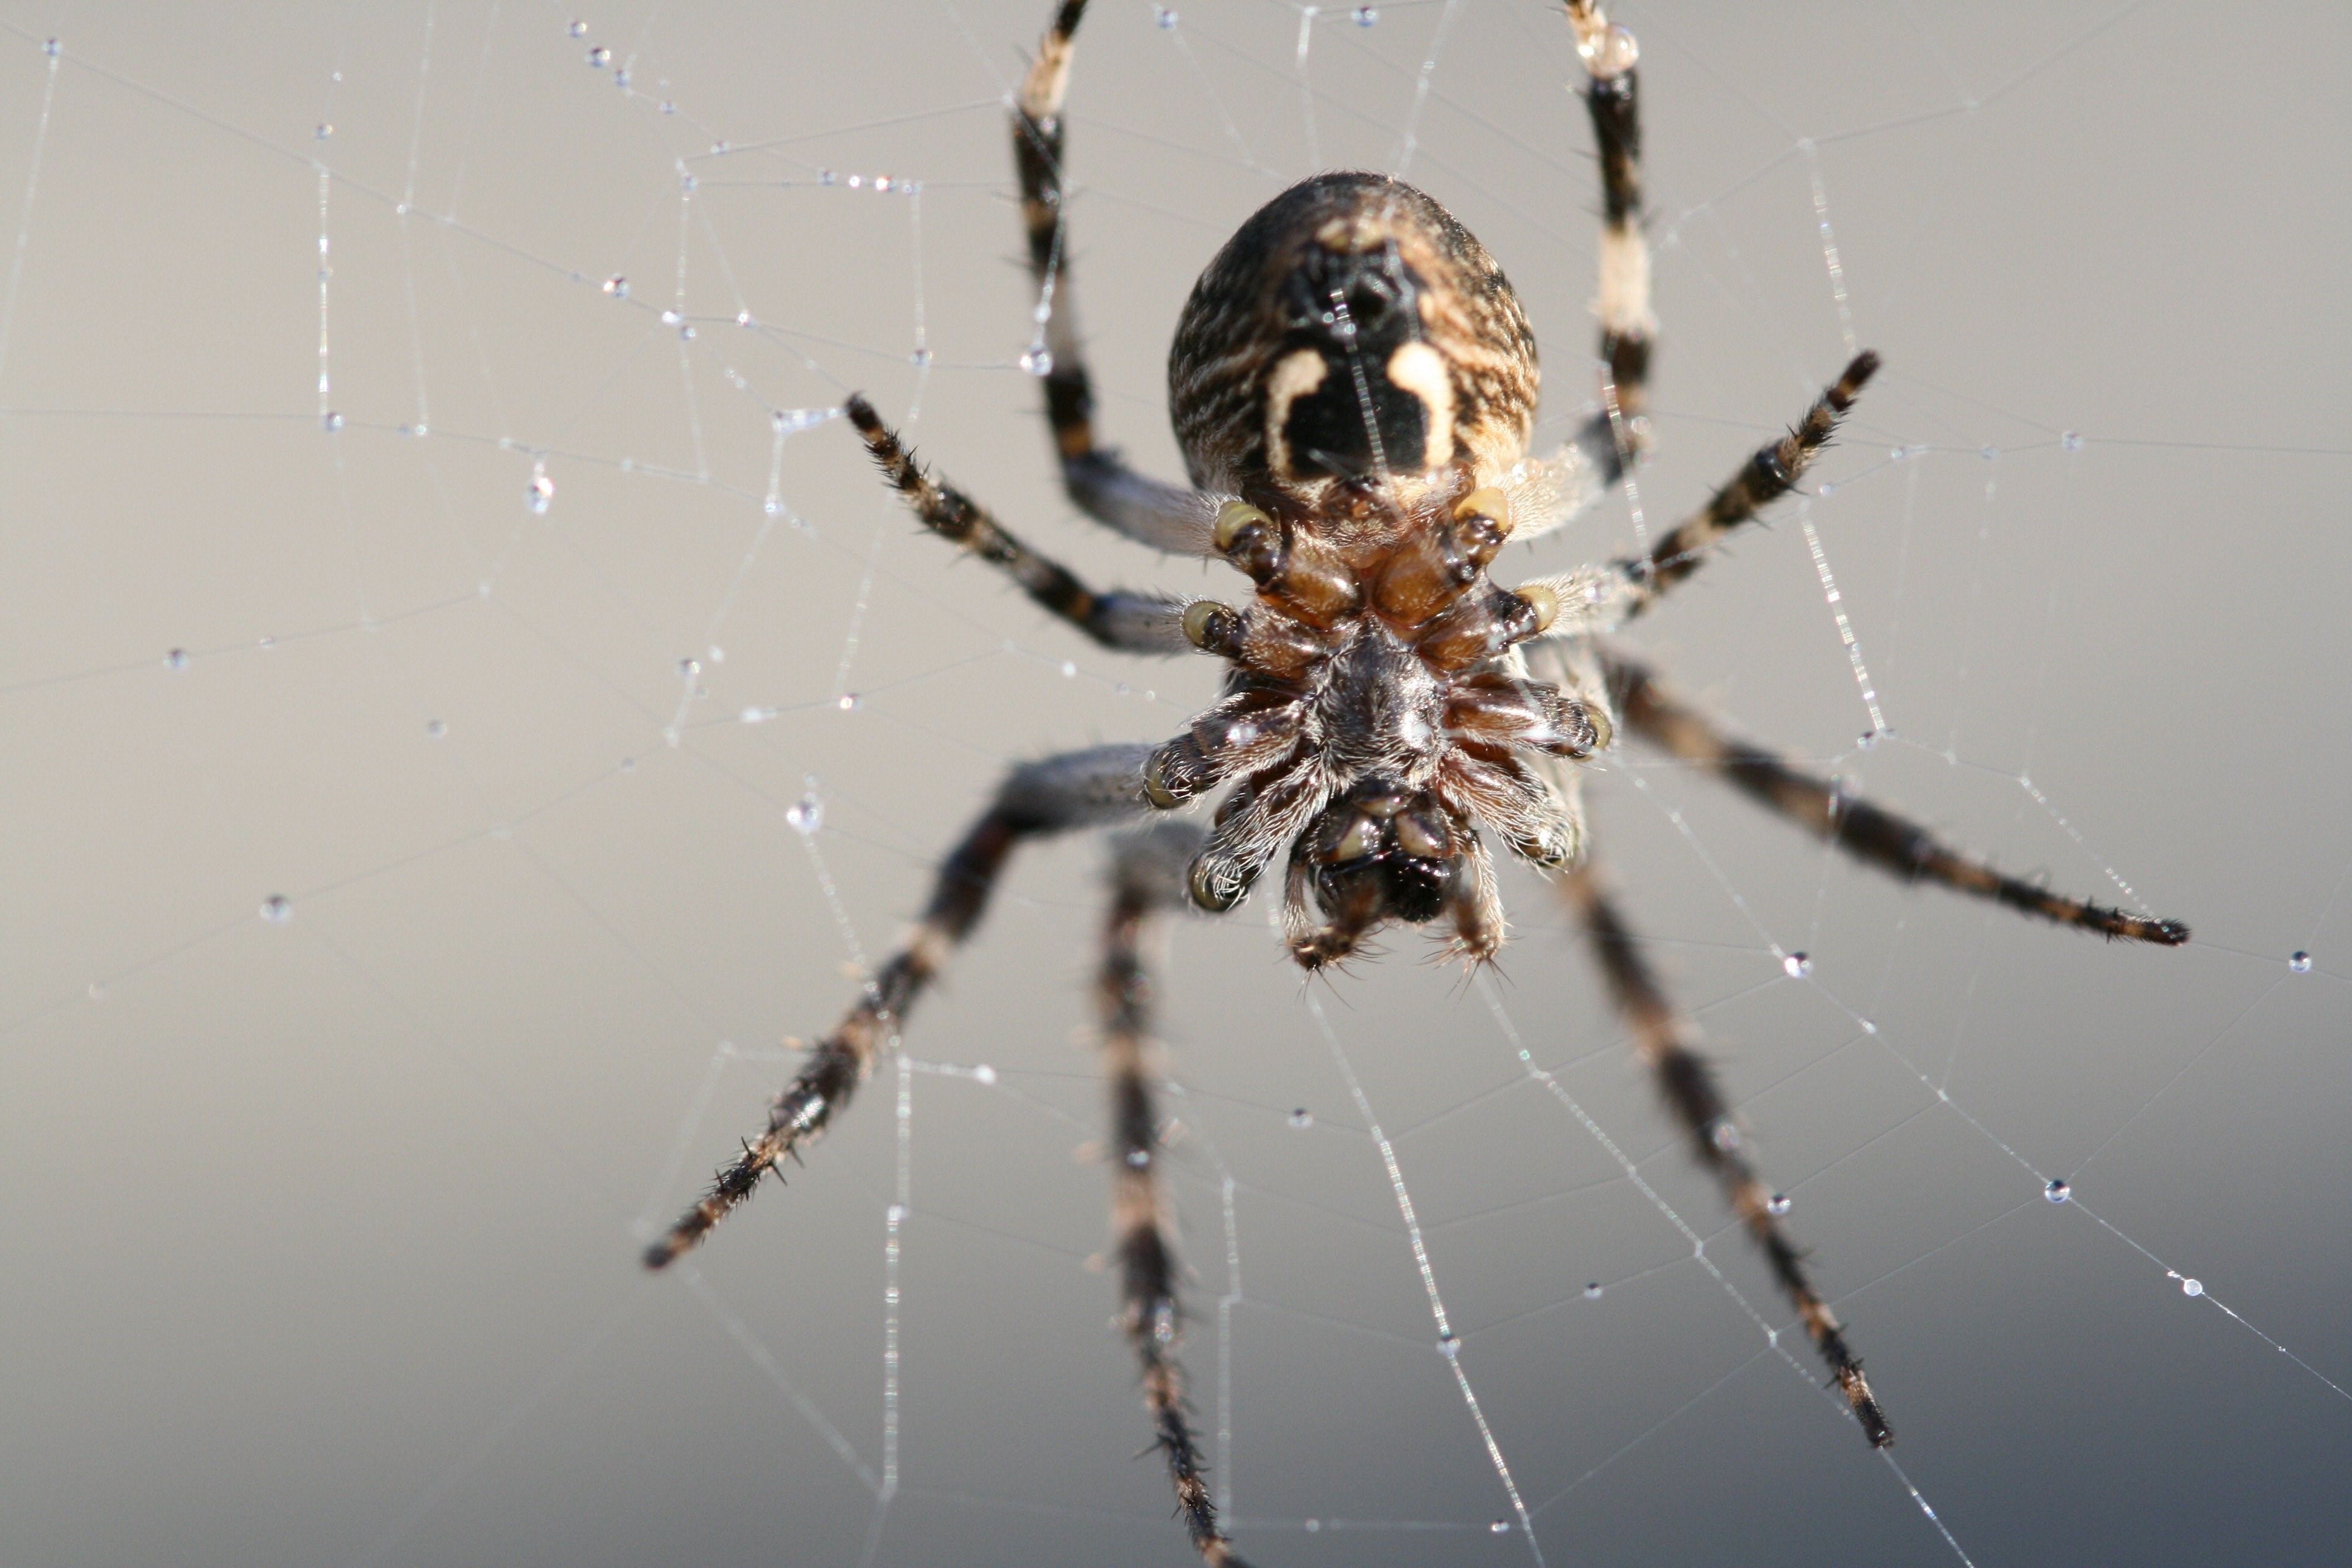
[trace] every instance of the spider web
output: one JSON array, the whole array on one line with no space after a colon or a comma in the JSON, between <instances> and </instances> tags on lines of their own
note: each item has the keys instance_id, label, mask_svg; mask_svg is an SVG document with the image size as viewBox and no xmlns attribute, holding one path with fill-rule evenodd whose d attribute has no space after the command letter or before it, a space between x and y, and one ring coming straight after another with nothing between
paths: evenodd
<instances>
[{"instance_id":1,"label":"spider web","mask_svg":"<svg viewBox=\"0 0 2352 1568\"><path fill-rule=\"evenodd\" d=\"M1073 520L1040 435L1002 106L1045 17L1026 1L824 9L434 1L239 16L16 5L0 13L0 443L9 892L4 990L10 1562L1185 1562L1103 1278L1102 1101L1087 1024L1099 850L1055 847L1018 865L975 945L823 1149L671 1277L643 1278L635 1247L693 1188L889 944L940 853L1009 761L1175 730L1214 671L1105 656L912 528L830 416L857 388L1014 528L1097 580L1230 591ZM1715 7L1626 5L1641 42L1660 316L1658 457L1632 494L1505 563L1530 575L1610 552L1692 503L1861 345L1889 361L1811 494L1738 542L1643 628L1642 647L1734 724L2055 885L2190 921L2187 952L2122 951L1878 879L1639 749L1595 771L1594 831L1654 960L1696 1019L1902 1436L1891 1459L1867 1453L1641 1078L1556 899L1530 876L1507 881L1517 938L1497 975L1466 984L1396 935L1386 961L1304 990L1255 916L1179 923L1163 969L1171 1188L1191 1278L1186 1354L1221 1502L1256 1563L2309 1561L2352 1525L2340 1156L2352 855L2341 616L2346 230L2345 23L2313 13L2233 20L2179 5ZM1510 269L1544 342L1551 439L1590 406L1594 184L1567 28L1538 4L1096 5L1071 90L1075 287L1110 437L1173 476L1159 376L1175 312L1203 259L1257 202L1317 166L1398 168L1450 204Z\"/></svg>"}]
</instances>

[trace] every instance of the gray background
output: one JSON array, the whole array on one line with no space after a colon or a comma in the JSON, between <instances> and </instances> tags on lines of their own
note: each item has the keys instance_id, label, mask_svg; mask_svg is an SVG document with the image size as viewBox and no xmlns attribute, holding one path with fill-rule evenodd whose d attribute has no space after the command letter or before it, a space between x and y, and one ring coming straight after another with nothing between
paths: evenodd
<instances>
[{"instance_id":1,"label":"gray background","mask_svg":"<svg viewBox=\"0 0 2352 1568\"><path fill-rule=\"evenodd\" d=\"M883 1213L895 1182L887 1074L786 1190L770 1189L695 1261L648 1281L634 1264L920 899L926 869L1009 759L1171 731L1211 688L1204 665L1100 654L917 534L837 424L777 441L769 410L824 409L860 386L1032 538L1102 577L1231 590L1087 530L1051 479L997 100L1043 5L199 7L12 5L0 11L0 1559L11 1563L857 1562L883 1461ZM1642 628L1642 643L1751 731L2054 882L2118 897L2109 869L2200 942L2158 954L2038 928L1851 871L1780 826L1638 752L1611 757L1592 792L1596 830L1657 955L1720 1053L1767 1166L1868 1359L1903 1438L1895 1453L1972 1559L1990 1563L2333 1561L2352 1519L2344 1233L2347 22L2320 5L1626 7L1643 43L1663 338L1653 519L1691 504L1844 354L1814 198L1834 226L1854 332L1888 356L1810 507L1896 739L1854 748L1867 721L1793 508ZM1452 1314L1549 1563L1957 1561L1895 1478L1690 1258L1687 1243L1527 1075L1479 992L1400 934L1387 962L1315 989L1394 1138ZM1095 850L1025 859L911 1047L900 1485L875 1559L892 1563L1181 1563L1098 1250L1097 1110L1078 993L1095 921ZM1446 1368L1378 1153L1255 910L1186 924L1169 959L1190 1358L1215 1425L1228 1176L1232 1487L1254 1559L1276 1564L1529 1562ZM1392 166L1422 59L1435 58L1410 174L1455 207L1526 297L1551 368L1546 435L1568 429L1591 395L1590 140L1558 16L1528 0L1315 21L1301 95L1298 11L1195 4L1164 32L1148 6L1097 0L1071 100L1081 305L1105 421L1144 464L1175 470L1158 386L1173 312L1226 232L1318 165ZM1496 994L1536 1059L1712 1236L1721 1212L1655 1112L1555 903L1531 877ZM1542 571L1623 546L1624 505L1507 561ZM1784 1320L1735 1236L1712 1248L1773 1323ZM315 388L327 170L329 405ZM784 809L815 784L824 826L806 844ZM2072 1173L2080 1202L2053 1207L2040 1179Z\"/></svg>"}]
</instances>

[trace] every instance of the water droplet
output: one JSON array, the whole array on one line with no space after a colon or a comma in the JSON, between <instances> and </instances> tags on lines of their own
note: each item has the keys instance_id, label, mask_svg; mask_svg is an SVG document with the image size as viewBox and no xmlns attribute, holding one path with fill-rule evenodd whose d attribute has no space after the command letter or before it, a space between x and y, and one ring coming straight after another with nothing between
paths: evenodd
<instances>
[{"instance_id":1,"label":"water droplet","mask_svg":"<svg viewBox=\"0 0 2352 1568\"><path fill-rule=\"evenodd\" d=\"M1308 1518L1303 1521L1303 1528L1305 1531L1311 1534L1319 1532L1322 1527L1321 1520L1314 1518Z\"/></svg>"},{"instance_id":2,"label":"water droplet","mask_svg":"<svg viewBox=\"0 0 2352 1568\"><path fill-rule=\"evenodd\" d=\"M742 724L751 725L767 722L777 716L777 710L769 707L747 706L740 711L740 720Z\"/></svg>"},{"instance_id":3,"label":"water droplet","mask_svg":"<svg viewBox=\"0 0 2352 1568\"><path fill-rule=\"evenodd\" d=\"M1178 25L1179 19L1178 13L1171 8L1162 5L1155 5L1154 10L1157 26L1162 30L1173 30Z\"/></svg>"},{"instance_id":4,"label":"water droplet","mask_svg":"<svg viewBox=\"0 0 2352 1568\"><path fill-rule=\"evenodd\" d=\"M1979 448L1979 458L1988 462L1992 462L1997 458L1998 453L1997 448L1990 445L1985 445Z\"/></svg>"},{"instance_id":5,"label":"water droplet","mask_svg":"<svg viewBox=\"0 0 2352 1568\"><path fill-rule=\"evenodd\" d=\"M190 663L190 656L184 648L173 647L164 656L163 662L167 668L175 671L186 670Z\"/></svg>"},{"instance_id":6,"label":"water droplet","mask_svg":"<svg viewBox=\"0 0 2352 1568\"><path fill-rule=\"evenodd\" d=\"M1508 1520L1496 1519L1490 1522L1488 1527L1490 1533L1497 1535L1508 1534L1512 1527Z\"/></svg>"},{"instance_id":7,"label":"water droplet","mask_svg":"<svg viewBox=\"0 0 2352 1568\"><path fill-rule=\"evenodd\" d=\"M1727 1119L1717 1119L1708 1129L1709 1141L1718 1151L1729 1152L1740 1147L1741 1138L1738 1127Z\"/></svg>"},{"instance_id":8,"label":"water droplet","mask_svg":"<svg viewBox=\"0 0 2352 1568\"><path fill-rule=\"evenodd\" d=\"M321 142L331 139L334 132L334 128L331 123L322 122L314 128L314 138Z\"/></svg>"},{"instance_id":9,"label":"water droplet","mask_svg":"<svg viewBox=\"0 0 2352 1568\"><path fill-rule=\"evenodd\" d=\"M103 982L94 981L88 984L86 991L89 1000L94 1003L101 1003L106 999L108 988Z\"/></svg>"},{"instance_id":10,"label":"water droplet","mask_svg":"<svg viewBox=\"0 0 2352 1568\"><path fill-rule=\"evenodd\" d=\"M341 431L344 426L345 423L344 417L338 412L331 410L323 414L321 417L322 428L331 433Z\"/></svg>"},{"instance_id":11,"label":"water droplet","mask_svg":"<svg viewBox=\"0 0 2352 1568\"><path fill-rule=\"evenodd\" d=\"M2069 1201L2072 1195L2071 1184L2063 1178L2053 1178L2046 1184L2044 1191L2045 1199L2053 1205L2063 1204Z\"/></svg>"},{"instance_id":12,"label":"water droplet","mask_svg":"<svg viewBox=\"0 0 2352 1568\"><path fill-rule=\"evenodd\" d=\"M682 680L691 680L701 673L701 661L690 657L679 658L677 668Z\"/></svg>"},{"instance_id":13,"label":"water droplet","mask_svg":"<svg viewBox=\"0 0 2352 1568\"><path fill-rule=\"evenodd\" d=\"M1078 668L1075 661L1064 660L1060 667L1060 672L1065 679L1074 679L1078 672Z\"/></svg>"},{"instance_id":14,"label":"water droplet","mask_svg":"<svg viewBox=\"0 0 2352 1568\"><path fill-rule=\"evenodd\" d=\"M992 1067L987 1064L981 1064L972 1069L971 1076L975 1081L984 1086L994 1086L998 1080L998 1074Z\"/></svg>"},{"instance_id":15,"label":"water droplet","mask_svg":"<svg viewBox=\"0 0 2352 1568\"><path fill-rule=\"evenodd\" d=\"M1598 1280L1588 1283L1583 1291L1584 1298L1589 1300L1597 1300L1602 1298L1603 1287Z\"/></svg>"},{"instance_id":16,"label":"water droplet","mask_svg":"<svg viewBox=\"0 0 2352 1568\"><path fill-rule=\"evenodd\" d=\"M2193 1278L2186 1278L2181 1280L2181 1289L2184 1295L2193 1298L2200 1297L2204 1293L2204 1287L2200 1279Z\"/></svg>"},{"instance_id":17,"label":"water droplet","mask_svg":"<svg viewBox=\"0 0 2352 1568\"><path fill-rule=\"evenodd\" d=\"M1052 353L1039 343L1024 352L1019 360L1019 366L1024 373L1042 378L1051 374L1054 363Z\"/></svg>"},{"instance_id":18,"label":"water droplet","mask_svg":"<svg viewBox=\"0 0 2352 1568\"><path fill-rule=\"evenodd\" d=\"M1806 952L1790 952L1782 958L1781 966L1785 973L1791 978L1802 978L1810 975L1812 969L1811 961Z\"/></svg>"},{"instance_id":19,"label":"water droplet","mask_svg":"<svg viewBox=\"0 0 2352 1568\"><path fill-rule=\"evenodd\" d=\"M554 483L545 471L543 465L536 465L527 493L527 506L533 514L543 515L548 511L555 490Z\"/></svg>"},{"instance_id":20,"label":"water droplet","mask_svg":"<svg viewBox=\"0 0 2352 1568\"><path fill-rule=\"evenodd\" d=\"M2062 447L2064 450L2071 452L2081 451L2084 444L2084 438L2079 432L2068 430L2062 433L2060 439Z\"/></svg>"},{"instance_id":21,"label":"water droplet","mask_svg":"<svg viewBox=\"0 0 2352 1568\"><path fill-rule=\"evenodd\" d=\"M617 300L627 299L629 292L629 282L625 275L615 274L607 278L602 287L604 293Z\"/></svg>"},{"instance_id":22,"label":"water droplet","mask_svg":"<svg viewBox=\"0 0 2352 1568\"><path fill-rule=\"evenodd\" d=\"M894 1226L902 1224L907 1215L907 1210L905 1205L894 1203L886 1209L886 1217L888 1223Z\"/></svg>"},{"instance_id":23,"label":"water droplet","mask_svg":"<svg viewBox=\"0 0 2352 1568\"><path fill-rule=\"evenodd\" d=\"M1450 1328L1442 1331L1437 1342L1437 1347L1441 1354L1450 1361L1457 1359L1461 1349L1461 1339Z\"/></svg>"},{"instance_id":24,"label":"water droplet","mask_svg":"<svg viewBox=\"0 0 2352 1568\"><path fill-rule=\"evenodd\" d=\"M445 738L447 733L447 724L438 718L426 721L425 731L428 738L437 740Z\"/></svg>"},{"instance_id":25,"label":"water droplet","mask_svg":"<svg viewBox=\"0 0 2352 1568\"><path fill-rule=\"evenodd\" d=\"M780 498L771 497L764 501L762 509L764 514L772 518L782 515L784 509Z\"/></svg>"},{"instance_id":26,"label":"water droplet","mask_svg":"<svg viewBox=\"0 0 2352 1568\"><path fill-rule=\"evenodd\" d=\"M1785 1193L1775 1193L1769 1200L1766 1205L1768 1212L1773 1216L1782 1216L1790 1213L1793 1205L1793 1200Z\"/></svg>"},{"instance_id":27,"label":"water droplet","mask_svg":"<svg viewBox=\"0 0 2352 1568\"><path fill-rule=\"evenodd\" d=\"M771 411L772 425L779 434L790 435L824 424L837 416L840 411L835 408L803 407Z\"/></svg>"},{"instance_id":28,"label":"water droplet","mask_svg":"<svg viewBox=\"0 0 2352 1568\"><path fill-rule=\"evenodd\" d=\"M836 700L836 708L845 712L856 710L861 705L861 698L856 692L843 693Z\"/></svg>"},{"instance_id":29,"label":"water droplet","mask_svg":"<svg viewBox=\"0 0 2352 1568\"><path fill-rule=\"evenodd\" d=\"M49 37L43 43L43 53L49 58L57 58L60 52L60 45L59 40L54 37Z\"/></svg>"},{"instance_id":30,"label":"water droplet","mask_svg":"<svg viewBox=\"0 0 2352 1568\"><path fill-rule=\"evenodd\" d=\"M1286 1119L1287 1124L1294 1129L1303 1130L1312 1127L1314 1120L1311 1111L1302 1107L1292 1110Z\"/></svg>"},{"instance_id":31,"label":"water droplet","mask_svg":"<svg viewBox=\"0 0 2352 1568\"><path fill-rule=\"evenodd\" d=\"M260 651L267 653L274 650L277 645L277 640L274 636L265 635L257 639L257 648Z\"/></svg>"},{"instance_id":32,"label":"water droplet","mask_svg":"<svg viewBox=\"0 0 2352 1568\"><path fill-rule=\"evenodd\" d=\"M1375 7L1365 5L1355 7L1351 14L1351 19L1359 27L1370 27L1378 23L1379 14Z\"/></svg>"},{"instance_id":33,"label":"water droplet","mask_svg":"<svg viewBox=\"0 0 2352 1568\"><path fill-rule=\"evenodd\" d=\"M276 925L283 925L290 920L292 915L292 907L289 900L282 895L271 895L259 905L259 916L266 922Z\"/></svg>"},{"instance_id":34,"label":"water droplet","mask_svg":"<svg viewBox=\"0 0 2352 1568\"><path fill-rule=\"evenodd\" d=\"M919 346L909 354L910 363L919 367L927 367L931 364L934 357L931 349Z\"/></svg>"},{"instance_id":35,"label":"water droplet","mask_svg":"<svg viewBox=\"0 0 2352 1568\"><path fill-rule=\"evenodd\" d=\"M629 72L625 68L615 70L614 80L617 88L626 89L630 83ZM690 175L685 177L684 187L690 191L694 185L694 177Z\"/></svg>"},{"instance_id":36,"label":"water droplet","mask_svg":"<svg viewBox=\"0 0 2352 1568\"><path fill-rule=\"evenodd\" d=\"M2306 951L2297 950L2289 956L2288 966L2293 973L2309 973L2313 967L2312 955Z\"/></svg>"},{"instance_id":37,"label":"water droplet","mask_svg":"<svg viewBox=\"0 0 2352 1568\"><path fill-rule=\"evenodd\" d=\"M823 801L812 787L797 801L786 809L785 815L788 824L803 837L812 837L823 827Z\"/></svg>"},{"instance_id":38,"label":"water droplet","mask_svg":"<svg viewBox=\"0 0 2352 1568\"><path fill-rule=\"evenodd\" d=\"M1857 749L1867 751L1874 747L1878 738L1878 731L1866 731L1858 735L1856 743Z\"/></svg>"},{"instance_id":39,"label":"water droplet","mask_svg":"<svg viewBox=\"0 0 2352 1568\"><path fill-rule=\"evenodd\" d=\"M567 31L570 37L576 38L584 37L588 30L588 24L583 20L574 19L569 23Z\"/></svg>"},{"instance_id":40,"label":"water droplet","mask_svg":"<svg viewBox=\"0 0 2352 1568\"><path fill-rule=\"evenodd\" d=\"M751 312L747 310L740 310L734 318L738 327L750 328L754 324L754 320Z\"/></svg>"},{"instance_id":41,"label":"water droplet","mask_svg":"<svg viewBox=\"0 0 2352 1568\"><path fill-rule=\"evenodd\" d=\"M611 50L607 47L599 46L589 49L586 58L592 68L602 68L611 61Z\"/></svg>"},{"instance_id":42,"label":"water droplet","mask_svg":"<svg viewBox=\"0 0 2352 1568\"><path fill-rule=\"evenodd\" d=\"M1138 1148L1128 1151L1125 1156L1125 1162L1130 1168L1140 1169L1148 1168L1150 1163L1150 1155L1148 1150Z\"/></svg>"},{"instance_id":43,"label":"water droplet","mask_svg":"<svg viewBox=\"0 0 2352 1568\"><path fill-rule=\"evenodd\" d=\"M828 169L821 169L819 173L819 184L823 186L832 186L837 183L838 177L835 171Z\"/></svg>"},{"instance_id":44,"label":"water droplet","mask_svg":"<svg viewBox=\"0 0 2352 1568\"><path fill-rule=\"evenodd\" d=\"M675 327L682 323L683 318L676 309L666 309L662 313L660 319L663 324Z\"/></svg>"}]
</instances>

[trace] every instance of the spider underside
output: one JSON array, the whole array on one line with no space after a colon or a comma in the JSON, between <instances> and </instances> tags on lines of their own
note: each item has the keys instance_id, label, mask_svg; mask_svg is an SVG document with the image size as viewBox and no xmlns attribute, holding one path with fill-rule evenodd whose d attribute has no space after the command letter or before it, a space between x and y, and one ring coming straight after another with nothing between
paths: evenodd
<instances>
[{"instance_id":1,"label":"spider underside","mask_svg":"<svg viewBox=\"0 0 2352 1568\"><path fill-rule=\"evenodd\" d=\"M1634 39L1588 0L1567 0L1601 171L1600 407L1563 447L1528 456L1538 386L1535 338L1515 293L1486 249L1431 197L1383 174L1328 173L1294 184L1249 218L1207 267L1186 305L1171 353L1169 400L1191 487L1150 479L1097 444L1065 254L1062 107L1084 0L1061 0L1020 93L1012 121L1031 270L1052 310L1034 348L1066 491L1079 510L1122 535L1169 552L1225 559L1251 580L1244 605L1093 589L1005 531L982 505L927 474L862 396L845 405L870 454L928 528L1003 570L1045 608L1109 648L1136 653L1208 652L1228 665L1222 698L1164 744L1101 746L1016 767L940 869L924 916L772 1103L767 1126L645 1257L657 1269L694 1246L778 1163L822 1133L891 1046L908 1009L980 919L1002 867L1025 839L1114 826L1112 892L1097 986L1113 1104L1113 1213L1125 1331L1139 1359L1148 1413L1193 1546L1209 1564L1238 1563L1207 1488L1175 1352L1181 1316L1165 1205L1157 1178L1146 936L1165 909L1231 910L1281 855L1283 940L1307 970L1343 961L1389 922L1437 925L1452 952L1482 963L1505 941L1494 847L1547 871L1582 918L1605 981L1667 1106L1760 1251L1869 1443L1884 1447L1893 1434L1840 1322L1813 1285L1688 1024L1671 1005L1594 867L1579 800L1580 764L1629 731L1877 868L2113 937L2178 946L2185 926L2053 893L1944 845L1927 831L1720 730L1608 637L1700 565L1720 539L1793 488L1878 365L1857 356L1783 437L1759 450L1699 509L1643 552L1506 589L1486 574L1505 542L1539 537L1585 510L1647 455L1652 319L1641 192ZM1223 787L1207 825L1165 814Z\"/></svg>"}]
</instances>

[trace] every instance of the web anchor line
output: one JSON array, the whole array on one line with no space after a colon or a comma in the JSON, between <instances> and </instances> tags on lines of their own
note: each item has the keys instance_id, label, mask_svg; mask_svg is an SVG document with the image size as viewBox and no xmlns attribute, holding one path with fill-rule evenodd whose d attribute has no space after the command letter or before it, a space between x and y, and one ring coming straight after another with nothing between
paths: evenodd
<instances>
[{"instance_id":1,"label":"web anchor line","mask_svg":"<svg viewBox=\"0 0 2352 1568\"><path fill-rule=\"evenodd\" d=\"M1367 1096L1317 994L1307 993L1306 1004L1332 1054L1333 1059L1383 1162L1439 1335L1438 1342L1513 1510L1537 1568L1544 1568L1545 1561L1528 1510L1498 1441L1462 1364L1460 1338L1454 1330L1439 1289L1416 1212L1391 1141L1381 1129Z\"/></svg>"}]
</instances>

